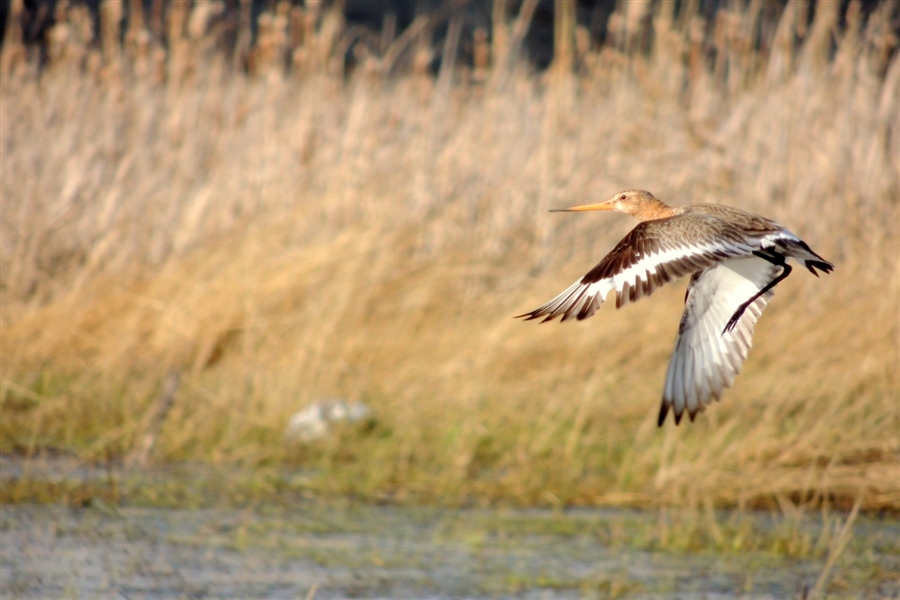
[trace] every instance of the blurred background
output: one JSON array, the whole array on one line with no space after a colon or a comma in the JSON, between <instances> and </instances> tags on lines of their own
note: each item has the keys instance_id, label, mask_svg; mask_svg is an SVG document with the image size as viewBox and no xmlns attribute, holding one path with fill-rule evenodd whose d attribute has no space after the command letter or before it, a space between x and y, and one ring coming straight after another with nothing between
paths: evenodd
<instances>
[{"instance_id":1,"label":"blurred background","mask_svg":"<svg viewBox=\"0 0 900 600\"><path fill-rule=\"evenodd\" d=\"M2 148L0 452L15 457L66 456L87 464L236 466L263 472L300 468L305 477L285 483L317 495L449 504L785 507L900 509L900 14L897 1L643 1L492 0L305 1L13 0L4 6L0 122ZM754 348L734 388L693 423L655 427L663 379L682 307L684 281L617 312L609 303L587 322L538 325L512 319L551 298L592 267L635 222L620 214L547 214L549 208L605 199L623 188L646 188L669 204L719 202L765 215L792 229L837 268L820 280L798 269L780 287L757 327ZM4 486L5 499L30 498L35 488Z\"/></svg>"}]
</instances>

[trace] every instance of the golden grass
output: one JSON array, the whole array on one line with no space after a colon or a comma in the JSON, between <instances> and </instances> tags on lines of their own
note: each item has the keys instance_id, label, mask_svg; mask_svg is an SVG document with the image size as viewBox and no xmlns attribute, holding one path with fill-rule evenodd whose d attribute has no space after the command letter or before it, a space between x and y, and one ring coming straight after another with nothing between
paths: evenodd
<instances>
[{"instance_id":1,"label":"golden grass","mask_svg":"<svg viewBox=\"0 0 900 600\"><path fill-rule=\"evenodd\" d=\"M168 52L139 28L100 55L84 42L83 12L71 8L54 31L50 65L40 74L12 38L3 50L2 119L2 452L68 448L87 459L128 453L152 419L154 399L170 368L182 371L181 384L154 451L154 460L297 464L317 469L322 492L435 500L560 504L762 505L852 503L861 496L862 509L900 508L900 167L900 57L890 54L889 3L862 24L852 5L834 57L820 34L838 16L822 9L800 49L791 44L798 21L790 4L768 51L756 51L748 41L756 10L721 12L712 42L703 42L700 16L653 15L656 43L647 55L625 42L594 50L577 41L547 74L532 74L514 60L427 75L427 49L411 35L362 60L358 71L345 76L336 67L342 25L336 16L282 7L265 22L259 46L245 57L250 72L237 71L204 29L203 15L170 14ZM655 428L658 398L681 307L681 284L618 312L608 305L587 323L539 326L511 319L551 297L586 271L632 224L625 217L549 215L545 209L608 196L625 187L644 187L670 203L722 202L764 214L790 227L836 265L835 274L818 280L799 270L783 283L757 329L756 345L735 388L694 424ZM323 395L361 398L378 415L374 429L346 430L311 448L287 445L282 434L290 414ZM519 20L503 31L506 50L516 47Z\"/></svg>"}]
</instances>

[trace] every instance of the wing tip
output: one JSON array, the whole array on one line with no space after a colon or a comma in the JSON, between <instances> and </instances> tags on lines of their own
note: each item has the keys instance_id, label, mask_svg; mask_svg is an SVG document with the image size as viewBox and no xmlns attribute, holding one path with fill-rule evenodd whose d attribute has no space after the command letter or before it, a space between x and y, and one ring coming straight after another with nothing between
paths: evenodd
<instances>
[{"instance_id":1,"label":"wing tip","mask_svg":"<svg viewBox=\"0 0 900 600\"><path fill-rule=\"evenodd\" d=\"M662 427L665 421L669 411L669 406L666 400L662 400L657 423L658 427Z\"/></svg>"},{"instance_id":2,"label":"wing tip","mask_svg":"<svg viewBox=\"0 0 900 600\"><path fill-rule=\"evenodd\" d=\"M545 323L553 320L562 315L549 313L537 309L537 310L519 315L512 316L513 319L521 319L524 321L531 321L540 319L539 324ZM566 321L567 317L563 315L560 322ZM545 317L542 320L541 317Z\"/></svg>"},{"instance_id":3,"label":"wing tip","mask_svg":"<svg viewBox=\"0 0 900 600\"><path fill-rule=\"evenodd\" d=\"M669 413L671 407L672 409L675 426L679 426L686 413L691 423L695 422L697 416L705 410L705 405L701 402L696 409L691 409L687 407L683 407L681 411L671 403L664 399L661 404L657 422L658 429L663 426ZM717 402L720 398L714 394L713 396Z\"/></svg>"},{"instance_id":4,"label":"wing tip","mask_svg":"<svg viewBox=\"0 0 900 600\"><path fill-rule=\"evenodd\" d=\"M522 319L525 321L536 320L539 316L535 311L530 312L513 316L512 318L517 319Z\"/></svg>"}]
</instances>

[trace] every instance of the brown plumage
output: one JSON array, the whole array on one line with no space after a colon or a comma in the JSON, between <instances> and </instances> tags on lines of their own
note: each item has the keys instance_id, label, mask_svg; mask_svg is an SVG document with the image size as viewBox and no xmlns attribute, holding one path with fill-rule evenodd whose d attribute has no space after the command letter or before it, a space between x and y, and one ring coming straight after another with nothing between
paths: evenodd
<instances>
[{"instance_id":1,"label":"brown plumage","mask_svg":"<svg viewBox=\"0 0 900 600\"><path fill-rule=\"evenodd\" d=\"M647 295L674 279L691 275L676 343L669 365L658 422L661 427L671 407L677 425L686 410L691 420L733 383L751 347L753 327L771 297L773 288L791 272L787 257L802 262L810 272L818 276L817 269L829 274L834 267L794 234L770 219L725 206L701 204L672 208L643 190L627 190L602 203L577 206L563 211L614 210L629 214L641 221L592 270L552 300L521 317L548 321L558 317L584 319L593 315L612 290L616 290L616 308Z\"/></svg>"}]
</instances>

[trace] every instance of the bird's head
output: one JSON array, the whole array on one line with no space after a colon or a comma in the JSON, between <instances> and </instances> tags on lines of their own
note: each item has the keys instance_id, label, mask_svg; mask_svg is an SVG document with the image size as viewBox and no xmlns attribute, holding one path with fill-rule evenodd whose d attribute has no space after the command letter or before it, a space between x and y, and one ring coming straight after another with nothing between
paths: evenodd
<instances>
[{"instance_id":1,"label":"bird's head","mask_svg":"<svg viewBox=\"0 0 900 600\"><path fill-rule=\"evenodd\" d=\"M666 217L672 215L672 209L647 191L641 190L626 190L616 194L610 199L603 202L579 205L563 209L555 209L550 212L575 212L599 210L609 210L623 212L635 217L642 221Z\"/></svg>"}]
</instances>

